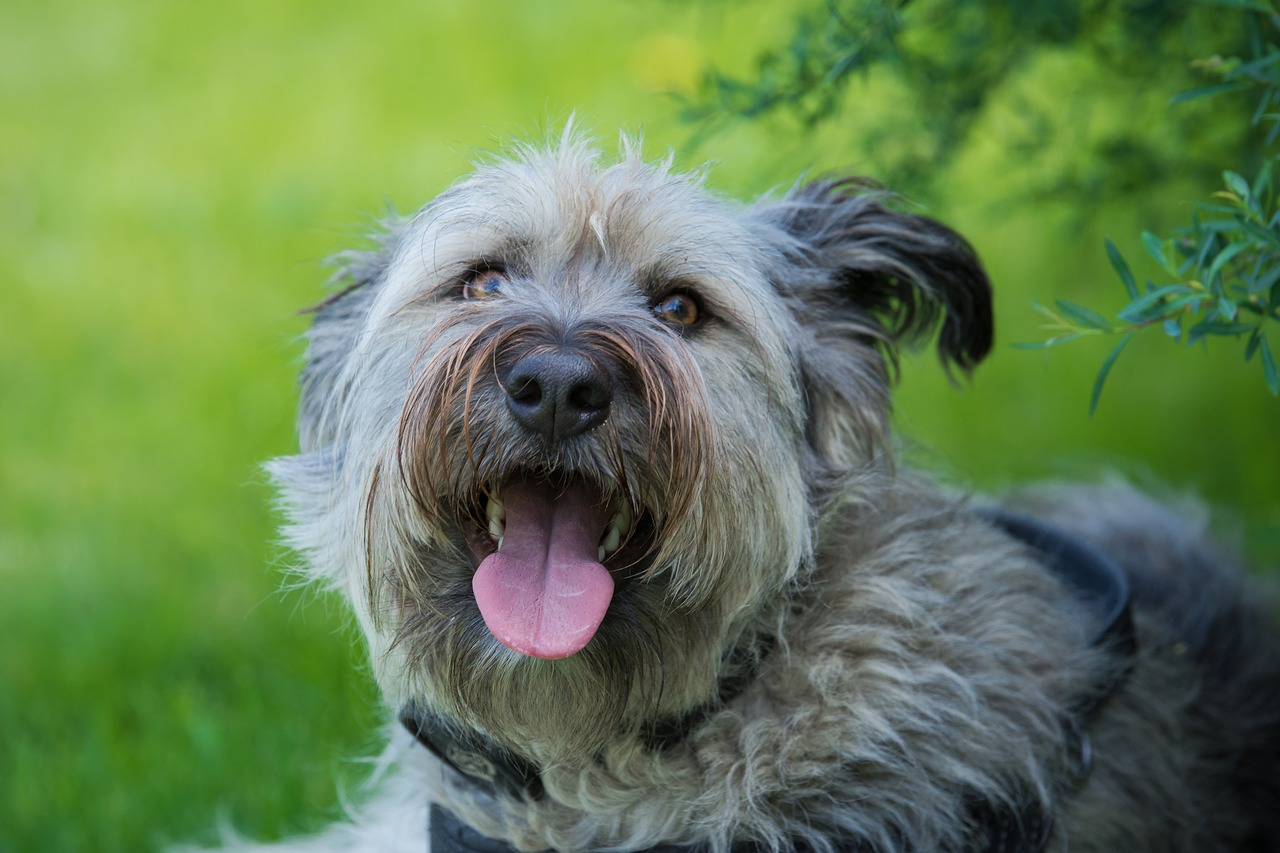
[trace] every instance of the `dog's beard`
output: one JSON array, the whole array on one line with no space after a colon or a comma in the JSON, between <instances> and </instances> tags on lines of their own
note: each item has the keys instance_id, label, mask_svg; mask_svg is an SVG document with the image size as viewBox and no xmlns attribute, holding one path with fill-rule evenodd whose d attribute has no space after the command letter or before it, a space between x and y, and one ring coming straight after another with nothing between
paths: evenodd
<instances>
[{"instance_id":1,"label":"dog's beard","mask_svg":"<svg viewBox=\"0 0 1280 853\"><path fill-rule=\"evenodd\" d=\"M367 500L370 548L389 539L374 523L397 529L395 552L369 554L371 606L397 622L396 639L414 670L425 675L431 704L515 750L547 757L593 755L609 740L709 700L714 690L717 665L727 643L717 601L703 590L711 586L708 572L672 570L710 565L709 551L725 550L715 537L698 532L691 516L705 478L708 428L697 378L676 358L680 341L628 332L625 326L589 330L587 346L619 376L611 418L597 429L567 442L550 443L513 423L493 379L507 349L538 344L528 326L494 323L459 334L427 359L405 404L394 457L376 479ZM554 597L571 585L586 589L599 618L584 615L572 589L558 606ZM572 543L548 527L566 521L585 527ZM569 560L539 562L521 552L569 551ZM446 323L433 330L436 341L453 331ZM511 589L542 573L530 590ZM381 578L372 571L379 563L393 568Z\"/></svg>"},{"instance_id":2,"label":"dog's beard","mask_svg":"<svg viewBox=\"0 0 1280 853\"><path fill-rule=\"evenodd\" d=\"M498 640L477 602L474 587L475 555L462 546L421 550L417 569L400 572L413 578L412 582L397 581L397 643L405 649L409 669L422 675L429 705L512 750L548 762L579 760L596 755L613 739L633 737L714 698L719 660L726 653L725 616L717 602L677 605L668 576L660 573L646 581L620 574L605 616L584 648L562 658L550 659L520 652ZM621 550L636 555L650 552L651 546L639 544ZM653 567L646 559L634 567L638 575Z\"/></svg>"},{"instance_id":3,"label":"dog's beard","mask_svg":"<svg viewBox=\"0 0 1280 853\"><path fill-rule=\"evenodd\" d=\"M709 657L707 649L692 646L712 640L698 624L715 620L713 615L695 612L670 612L652 588L621 590L592 640L584 649L565 659L548 660L516 653L496 641L465 591L450 601L437 599L429 609L408 608L401 626L402 640L412 651L412 667L430 675L429 704L513 751L549 763L589 759L618 737L633 737L684 708L707 701L701 685L715 682L715 668L697 666Z\"/></svg>"}]
</instances>

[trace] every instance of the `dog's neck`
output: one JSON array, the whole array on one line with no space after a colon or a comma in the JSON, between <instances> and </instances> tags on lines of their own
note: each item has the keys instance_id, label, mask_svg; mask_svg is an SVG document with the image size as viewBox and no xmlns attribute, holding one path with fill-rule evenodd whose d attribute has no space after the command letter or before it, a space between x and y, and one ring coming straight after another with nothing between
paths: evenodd
<instances>
[{"instance_id":1,"label":"dog's neck","mask_svg":"<svg viewBox=\"0 0 1280 853\"><path fill-rule=\"evenodd\" d=\"M400 711L399 721L418 741L448 766L473 784L491 794L502 793L528 800L540 800L544 792L540 770L534 762L503 747L477 732L462 729L442 718L414 705L408 705ZM724 661L714 699L680 715L653 720L641 729L641 741L645 748L660 751L674 746L686 738L705 718L737 697L752 681L760 664L777 643L774 637L762 633L751 642L734 649Z\"/></svg>"}]
</instances>

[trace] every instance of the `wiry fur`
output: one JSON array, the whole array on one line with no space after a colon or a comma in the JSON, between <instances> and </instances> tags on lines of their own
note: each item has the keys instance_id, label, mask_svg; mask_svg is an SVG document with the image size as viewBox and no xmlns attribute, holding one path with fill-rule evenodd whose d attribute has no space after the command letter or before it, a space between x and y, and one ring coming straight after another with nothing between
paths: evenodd
<instances>
[{"instance_id":1,"label":"wiry fur","mask_svg":"<svg viewBox=\"0 0 1280 853\"><path fill-rule=\"evenodd\" d=\"M1280 660L1268 610L1206 538L1166 509L1124 488L1042 491L1011 500L1108 550L1133 577L1140 655L1134 671L1089 726L1095 764L1080 786L1074 708L1118 664L1092 642L1098 616L1041 565L1041 555L995 528L971 504L894 465L887 421L895 348L936 332L943 362L967 371L985 355L992 341L989 285L972 249L942 224L893 209L876 188L854 181L816 181L745 208L717 199L667 163L645 164L629 144L613 165L568 133L561 142L485 165L389 232L375 251L344 256L346 289L317 309L301 391L301 454L272 463L290 518L288 534L316 577L347 596L369 641L372 665L391 710L417 706L512 749L541 768L546 799L495 798L460 780L402 732L393 737L394 764L369 807L297 849L424 850L427 803L439 802L481 831L527 850L643 849L661 843L704 843L717 852L742 839L780 850L866 843L871 850L964 850L974 839L972 803L1038 805L1054 815L1053 851L1274 850L1280 831ZM576 656L552 661L520 656L490 636L471 596L467 531L488 488L517 469L583 478L650 517L650 539L636 542L601 632ZM512 355L568 347L602 368L615 389L610 415L601 426L562 442L544 442L512 421L499 379ZM696 294L706 321L682 332L654 317L653 303L672 290ZM511 280L495 298L468 303L458 293L469 272L499 263ZM706 706L688 735L660 748L645 740L647 730ZM742 691L717 705L719 685L729 674L747 679Z\"/></svg>"}]
</instances>

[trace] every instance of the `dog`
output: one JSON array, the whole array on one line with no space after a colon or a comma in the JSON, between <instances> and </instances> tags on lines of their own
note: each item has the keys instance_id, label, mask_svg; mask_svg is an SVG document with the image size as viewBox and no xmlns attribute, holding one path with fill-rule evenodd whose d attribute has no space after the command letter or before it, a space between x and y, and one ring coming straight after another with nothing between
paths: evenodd
<instances>
[{"instance_id":1,"label":"dog","mask_svg":"<svg viewBox=\"0 0 1280 853\"><path fill-rule=\"evenodd\" d=\"M589 139L571 133L484 163L413 216L391 223L373 248L340 256L342 286L314 310L299 404L300 453L269 464L287 515L286 536L312 576L350 601L395 724L386 764L367 802L330 830L287 846L295 850L674 851L1280 851L1280 654L1271 602L1205 534L1205 522L1120 484L1035 486L994 500L943 488L897 463L889 410L899 351L933 341L946 370L967 375L993 346L992 291L976 251L948 226L908 211L868 180L817 178L746 206L714 196L700 175L646 159L631 141L608 161Z\"/></svg>"}]
</instances>

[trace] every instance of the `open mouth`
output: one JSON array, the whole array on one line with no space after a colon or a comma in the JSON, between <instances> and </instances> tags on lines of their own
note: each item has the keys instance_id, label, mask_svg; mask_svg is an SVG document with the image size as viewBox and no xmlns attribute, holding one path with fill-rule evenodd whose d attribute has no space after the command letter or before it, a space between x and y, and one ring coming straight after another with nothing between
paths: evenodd
<instances>
[{"instance_id":1,"label":"open mouth","mask_svg":"<svg viewBox=\"0 0 1280 853\"><path fill-rule=\"evenodd\" d=\"M639 520L626 500L609 498L599 487L582 479L550 478L519 474L492 486L476 504L484 503L483 515L477 511L467 536L469 547L479 562L471 582L475 599L489 631L504 645L522 654L547 659L563 659L583 649L593 639L613 600L617 580L628 576L648 551L642 531L652 529L643 514Z\"/></svg>"}]
</instances>

